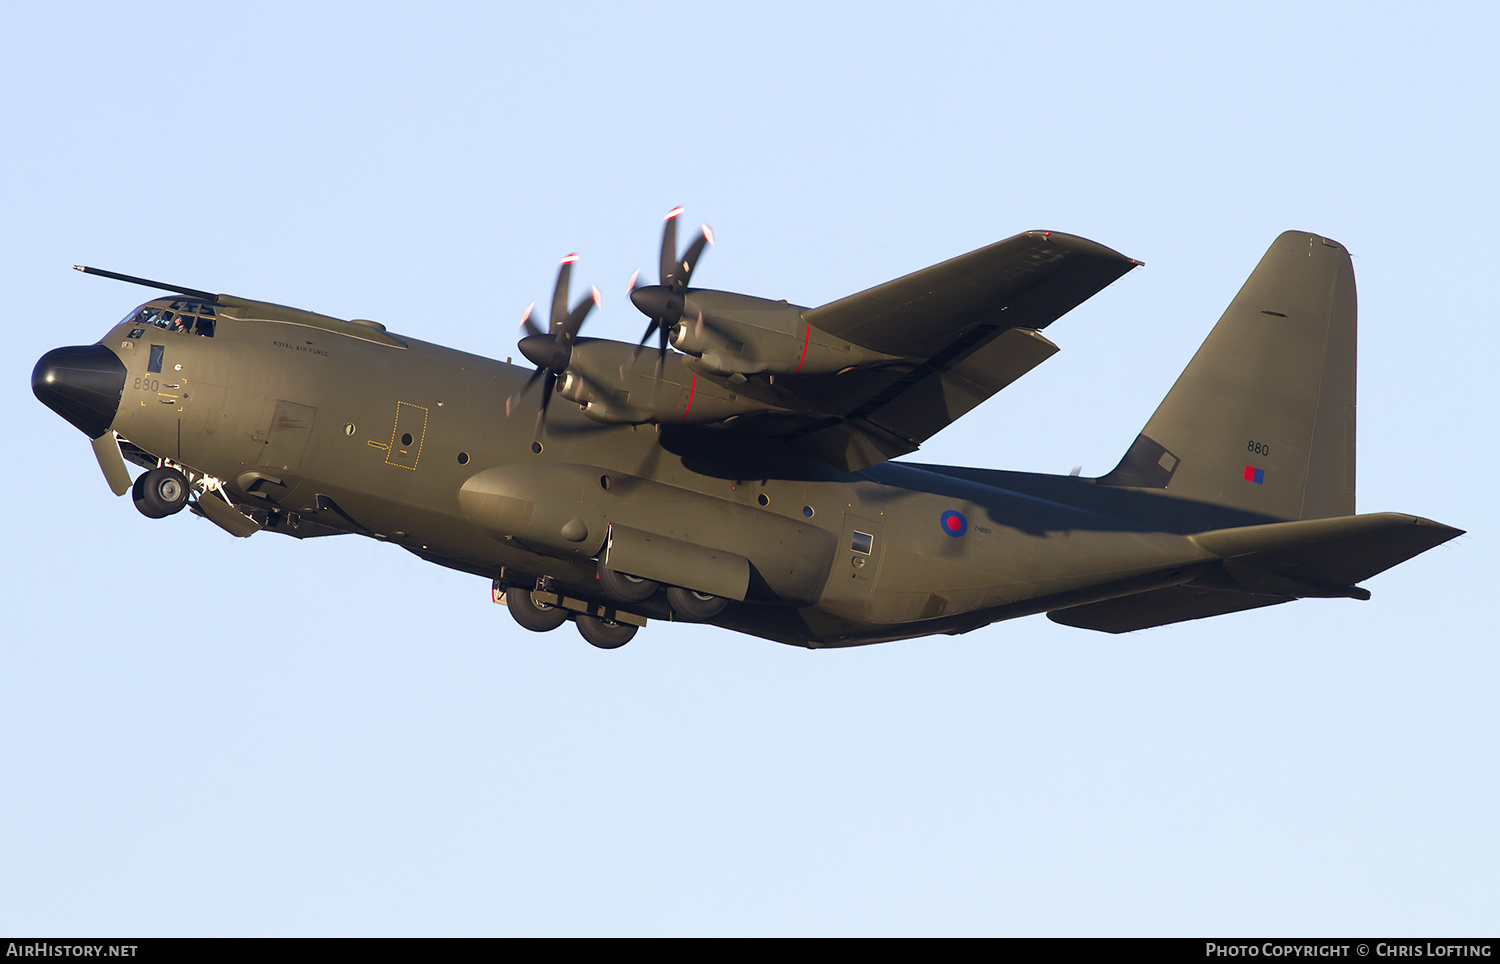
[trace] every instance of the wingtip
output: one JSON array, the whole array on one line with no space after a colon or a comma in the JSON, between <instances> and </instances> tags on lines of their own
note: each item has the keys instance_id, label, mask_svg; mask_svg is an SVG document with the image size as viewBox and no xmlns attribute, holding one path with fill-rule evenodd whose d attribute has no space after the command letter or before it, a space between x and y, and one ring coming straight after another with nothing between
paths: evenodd
<instances>
[{"instance_id":1,"label":"wingtip","mask_svg":"<svg viewBox=\"0 0 1500 964\"><path fill-rule=\"evenodd\" d=\"M1042 241L1086 256L1127 263L1131 268L1143 265L1143 262L1130 258L1115 250L1097 242L1071 234L1052 230L1035 230L1026 233L1028 237L1038 238Z\"/></svg>"}]
</instances>

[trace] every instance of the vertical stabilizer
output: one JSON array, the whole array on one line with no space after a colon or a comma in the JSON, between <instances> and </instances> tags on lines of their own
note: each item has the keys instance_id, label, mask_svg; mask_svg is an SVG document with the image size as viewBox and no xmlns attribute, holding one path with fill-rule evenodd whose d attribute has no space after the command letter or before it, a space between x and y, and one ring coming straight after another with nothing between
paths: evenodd
<instances>
[{"instance_id":1,"label":"vertical stabilizer","mask_svg":"<svg viewBox=\"0 0 1500 964\"><path fill-rule=\"evenodd\" d=\"M1102 484L1165 489L1169 495L1287 520L1351 515L1355 510L1356 293L1350 256L1339 243L1304 232L1285 232L1274 242L1118 466L1099 480Z\"/></svg>"}]
</instances>

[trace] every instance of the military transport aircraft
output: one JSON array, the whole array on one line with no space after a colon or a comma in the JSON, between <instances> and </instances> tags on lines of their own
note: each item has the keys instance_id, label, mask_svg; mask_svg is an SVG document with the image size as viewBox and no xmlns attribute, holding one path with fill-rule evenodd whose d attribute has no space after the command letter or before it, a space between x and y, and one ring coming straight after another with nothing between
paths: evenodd
<instances>
[{"instance_id":1,"label":"military transport aircraft","mask_svg":"<svg viewBox=\"0 0 1500 964\"><path fill-rule=\"evenodd\" d=\"M703 622L789 644L833 648L972 629L1041 611L1060 624L1117 633L1315 597L1369 598L1359 582L1462 533L1426 519L1392 513L1355 515L1356 293L1350 257L1339 243L1301 231L1276 240L1119 464L1098 479L893 462L1058 351L1041 330L1139 264L1091 240L1034 230L818 308L687 286L711 236L706 229L678 256L675 209L665 223L658 285L632 286L631 300L650 319L640 345L580 336L597 294L568 307L572 256L562 262L545 330L526 313L519 349L533 370L399 336L380 325L84 268L80 270L171 292L132 311L96 344L48 351L33 371L34 394L88 436L109 485L154 519L188 508L236 536L359 534L397 544L426 560L492 580L493 594L525 629L547 632L571 620L596 647L618 648L651 618ZM132 481L126 461L147 469Z\"/></svg>"}]
</instances>

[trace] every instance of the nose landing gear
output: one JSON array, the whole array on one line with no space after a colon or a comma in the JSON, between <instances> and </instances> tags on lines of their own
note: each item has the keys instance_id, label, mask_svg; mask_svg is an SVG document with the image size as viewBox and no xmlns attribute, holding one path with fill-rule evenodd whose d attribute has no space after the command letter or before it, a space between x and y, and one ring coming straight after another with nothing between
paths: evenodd
<instances>
[{"instance_id":1,"label":"nose landing gear","mask_svg":"<svg viewBox=\"0 0 1500 964\"><path fill-rule=\"evenodd\" d=\"M169 466L160 466L143 474L136 479L132 487L132 497L137 509L148 518L164 518L180 511L187 505L191 487L186 477L176 469Z\"/></svg>"}]
</instances>

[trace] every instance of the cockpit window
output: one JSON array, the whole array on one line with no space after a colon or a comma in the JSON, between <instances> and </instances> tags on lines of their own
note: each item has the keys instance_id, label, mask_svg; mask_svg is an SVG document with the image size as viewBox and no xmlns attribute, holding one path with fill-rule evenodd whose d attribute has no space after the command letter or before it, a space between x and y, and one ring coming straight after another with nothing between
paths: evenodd
<instances>
[{"instance_id":1,"label":"cockpit window","mask_svg":"<svg viewBox=\"0 0 1500 964\"><path fill-rule=\"evenodd\" d=\"M216 313L214 305L205 301L187 299L174 301L165 307L160 304L148 304L141 307L126 319L127 323L138 326L153 326L164 330L194 334L211 337L214 332Z\"/></svg>"}]
</instances>

